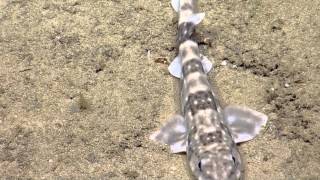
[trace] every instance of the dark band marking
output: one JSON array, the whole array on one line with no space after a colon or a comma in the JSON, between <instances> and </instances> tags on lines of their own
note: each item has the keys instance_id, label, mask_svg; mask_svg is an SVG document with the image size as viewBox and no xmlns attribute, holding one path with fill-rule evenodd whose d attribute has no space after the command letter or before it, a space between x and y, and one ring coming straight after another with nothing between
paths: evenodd
<instances>
[{"instance_id":1,"label":"dark band marking","mask_svg":"<svg viewBox=\"0 0 320 180\"><path fill-rule=\"evenodd\" d=\"M204 70L200 59L193 59L188 61L183 65L182 70L184 78L185 77L191 73L195 72L199 72L204 73Z\"/></svg>"},{"instance_id":2,"label":"dark band marking","mask_svg":"<svg viewBox=\"0 0 320 180\"><path fill-rule=\"evenodd\" d=\"M193 10L193 6L190 4L184 4L181 8L181 10Z\"/></svg>"},{"instance_id":3,"label":"dark band marking","mask_svg":"<svg viewBox=\"0 0 320 180\"><path fill-rule=\"evenodd\" d=\"M197 126L192 126L191 129L190 133L195 134L196 134L198 130Z\"/></svg>"},{"instance_id":4,"label":"dark band marking","mask_svg":"<svg viewBox=\"0 0 320 180\"><path fill-rule=\"evenodd\" d=\"M200 138L200 142L201 144L206 146L207 145L214 143L221 143L222 141L222 132L220 131L214 131L216 132L212 132L201 134L199 138Z\"/></svg>"},{"instance_id":5,"label":"dark band marking","mask_svg":"<svg viewBox=\"0 0 320 180\"><path fill-rule=\"evenodd\" d=\"M179 48L180 44L187 40L190 40L192 35L195 30L195 25L193 23L189 22L187 22L180 24L178 27L178 36L177 43L178 41L178 46Z\"/></svg>"},{"instance_id":6,"label":"dark band marking","mask_svg":"<svg viewBox=\"0 0 320 180\"><path fill-rule=\"evenodd\" d=\"M182 48L181 54L181 58L184 59L186 57L187 53L187 49L185 47L183 50Z\"/></svg>"},{"instance_id":7,"label":"dark band marking","mask_svg":"<svg viewBox=\"0 0 320 180\"><path fill-rule=\"evenodd\" d=\"M199 91L199 92L192 94L191 93L188 97L188 101L186 103L184 110L187 111L191 111L192 115L195 115L199 110L210 109L210 108L216 110L217 110L217 106L216 106L214 98L211 92L209 91ZM209 100L210 98L211 100L211 101ZM198 103L195 103L196 102Z\"/></svg>"}]
</instances>

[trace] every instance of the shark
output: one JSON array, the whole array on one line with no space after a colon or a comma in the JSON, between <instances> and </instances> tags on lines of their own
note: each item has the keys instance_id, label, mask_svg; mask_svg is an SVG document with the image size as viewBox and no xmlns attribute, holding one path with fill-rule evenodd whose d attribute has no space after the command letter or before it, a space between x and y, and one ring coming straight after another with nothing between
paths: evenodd
<instances>
[{"instance_id":1,"label":"shark","mask_svg":"<svg viewBox=\"0 0 320 180\"><path fill-rule=\"evenodd\" d=\"M197 43L192 37L196 27L204 18L206 14L197 12L197 0L172 0L171 3L173 8L179 15L177 42L178 50L178 55L168 67L170 74L177 78L180 78L180 87L181 113L173 116L158 130L154 132L150 135L150 139L159 143L169 145L172 153L182 153L186 152L188 164L194 177L199 180L236 180L244 178L243 173L244 170L237 143L248 141L256 137L267 123L268 117L264 114L244 106L229 105L223 108L220 104L219 99L207 75L212 68L212 64L210 60L201 54Z\"/></svg>"}]
</instances>

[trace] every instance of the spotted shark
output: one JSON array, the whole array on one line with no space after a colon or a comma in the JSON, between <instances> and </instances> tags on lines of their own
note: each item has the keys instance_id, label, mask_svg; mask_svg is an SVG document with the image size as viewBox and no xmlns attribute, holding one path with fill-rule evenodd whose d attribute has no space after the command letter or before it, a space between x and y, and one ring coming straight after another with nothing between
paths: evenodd
<instances>
[{"instance_id":1,"label":"spotted shark","mask_svg":"<svg viewBox=\"0 0 320 180\"><path fill-rule=\"evenodd\" d=\"M200 180L234 180L243 179L243 167L240 154L236 144L242 142L248 141L257 136L266 123L268 119L266 115L246 107L238 106L228 106L223 108L220 104L217 95L214 91L208 79L207 74L212 68L212 64L210 60L201 54L198 45L192 38L196 27L204 18L205 14L196 12L197 0L172 0L171 4L179 16L177 42L179 51L177 56L170 65L168 69L171 75L181 79L181 114L175 115L159 130L153 133L150 137L154 141L169 145L172 153L179 153L186 152L187 156L188 164L194 177Z\"/></svg>"}]
</instances>

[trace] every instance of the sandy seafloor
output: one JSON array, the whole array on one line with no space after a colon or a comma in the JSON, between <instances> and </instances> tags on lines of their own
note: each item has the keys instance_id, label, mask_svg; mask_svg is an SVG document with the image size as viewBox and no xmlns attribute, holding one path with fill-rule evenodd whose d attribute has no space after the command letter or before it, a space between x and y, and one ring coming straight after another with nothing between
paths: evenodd
<instances>
[{"instance_id":1,"label":"sandy seafloor","mask_svg":"<svg viewBox=\"0 0 320 180\"><path fill-rule=\"evenodd\" d=\"M104 179L108 180L137 179L145 179L184 180L191 179L186 163L186 156L170 154L168 147L155 144L147 139L150 133L161 126L168 118L179 111L179 81L169 75L166 63L171 61L176 55L177 14L173 10L167 0L26 0L0 0L0 180L29 179ZM215 85L224 104L235 104L246 105L267 114L270 120L262 133L255 140L239 145L244 160L246 179L251 180L267 179L272 180L313 180L320 179L320 76L320 0L214 0L199 2L199 9L206 14L206 18L198 28L197 35L201 50L215 65L215 70L209 74L210 81ZM227 62L226 66L220 65L223 61Z\"/></svg>"}]
</instances>

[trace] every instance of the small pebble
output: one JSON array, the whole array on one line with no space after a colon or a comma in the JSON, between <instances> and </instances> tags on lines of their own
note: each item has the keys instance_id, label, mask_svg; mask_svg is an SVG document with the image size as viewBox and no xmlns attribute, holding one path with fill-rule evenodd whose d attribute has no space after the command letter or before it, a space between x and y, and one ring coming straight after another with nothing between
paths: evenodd
<instances>
[{"instance_id":1,"label":"small pebble","mask_svg":"<svg viewBox=\"0 0 320 180\"><path fill-rule=\"evenodd\" d=\"M176 167L172 166L171 169L172 171L176 171L178 169Z\"/></svg>"},{"instance_id":2,"label":"small pebble","mask_svg":"<svg viewBox=\"0 0 320 180\"><path fill-rule=\"evenodd\" d=\"M285 83L284 87L285 86L287 88L291 85L287 84L289 83Z\"/></svg>"},{"instance_id":3,"label":"small pebble","mask_svg":"<svg viewBox=\"0 0 320 180\"><path fill-rule=\"evenodd\" d=\"M223 66L226 66L228 62L226 61L228 60L225 60L221 62L222 67Z\"/></svg>"}]
</instances>

